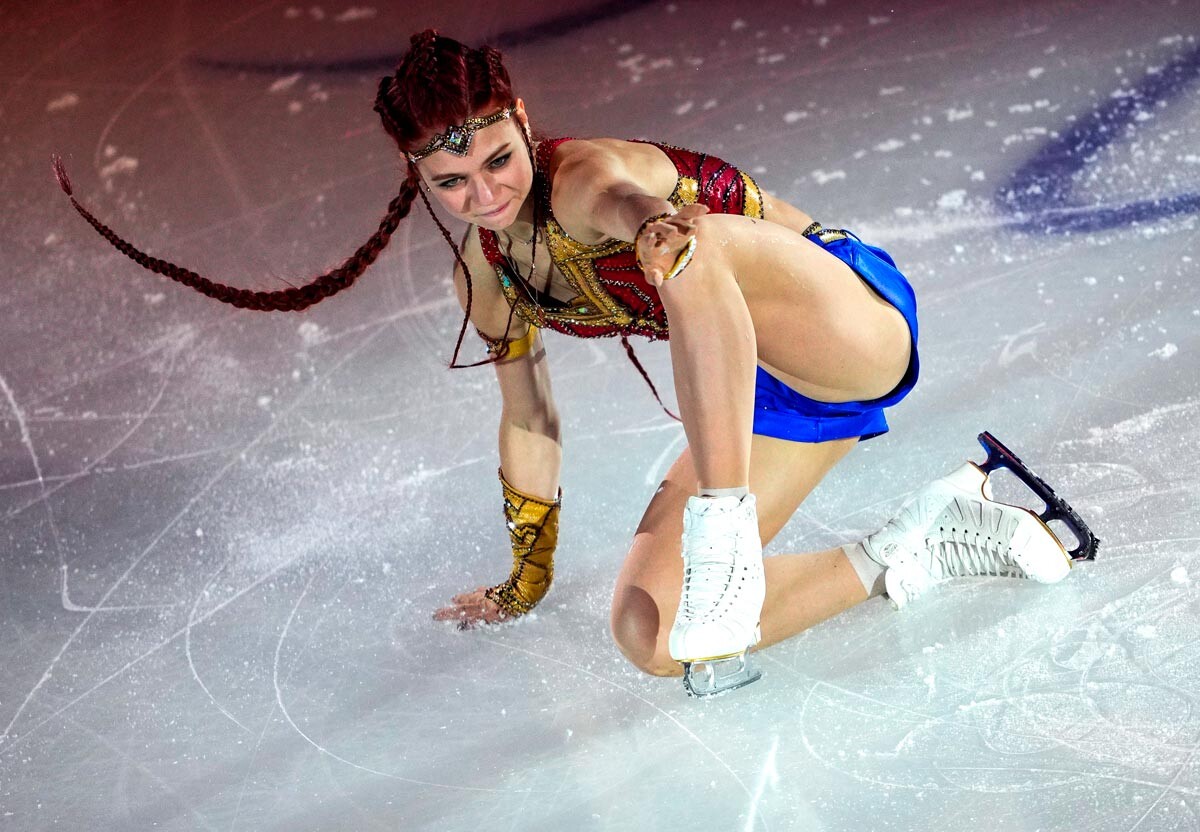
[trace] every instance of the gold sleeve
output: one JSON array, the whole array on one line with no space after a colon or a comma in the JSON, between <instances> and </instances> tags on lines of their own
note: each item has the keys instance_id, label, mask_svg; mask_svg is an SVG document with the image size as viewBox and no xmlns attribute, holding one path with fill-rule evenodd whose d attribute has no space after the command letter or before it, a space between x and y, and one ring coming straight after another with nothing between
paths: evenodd
<instances>
[{"instance_id":1,"label":"gold sleeve","mask_svg":"<svg viewBox=\"0 0 1200 832\"><path fill-rule=\"evenodd\" d=\"M513 566L511 574L505 582L486 590L485 595L510 616L520 616L532 610L548 591L553 579L553 556L557 545L559 510L561 503L561 491L552 503L517 490L506 481L502 469L499 474L503 492L503 507L513 553Z\"/></svg>"}]
</instances>

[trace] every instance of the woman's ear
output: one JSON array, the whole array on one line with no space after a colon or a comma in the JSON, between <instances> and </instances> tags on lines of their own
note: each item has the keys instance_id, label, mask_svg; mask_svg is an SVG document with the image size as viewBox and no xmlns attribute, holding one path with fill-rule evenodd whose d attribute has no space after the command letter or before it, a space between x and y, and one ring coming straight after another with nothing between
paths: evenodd
<instances>
[{"instance_id":1,"label":"woman's ear","mask_svg":"<svg viewBox=\"0 0 1200 832\"><path fill-rule=\"evenodd\" d=\"M517 98L514 105L515 109L514 113L518 122L526 133L527 137L531 135L531 130L528 117L524 105L523 99Z\"/></svg>"}]
</instances>

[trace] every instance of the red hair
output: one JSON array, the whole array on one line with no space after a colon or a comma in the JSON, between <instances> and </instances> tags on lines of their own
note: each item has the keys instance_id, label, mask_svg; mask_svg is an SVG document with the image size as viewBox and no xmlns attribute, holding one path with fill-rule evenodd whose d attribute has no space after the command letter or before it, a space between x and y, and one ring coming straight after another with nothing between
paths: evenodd
<instances>
[{"instance_id":1,"label":"red hair","mask_svg":"<svg viewBox=\"0 0 1200 832\"><path fill-rule=\"evenodd\" d=\"M431 29L411 36L409 51L400 59L394 74L381 79L374 105L386 130L404 154L420 148L432 136L494 105L505 106L514 102L511 83L500 53L491 47L472 49ZM340 265L296 287L270 291L245 289L214 281L173 263L148 255L124 240L77 201L61 158L52 159L55 176L77 212L113 246L140 265L224 303L257 311L300 311L352 285L377 258L419 195L437 224L465 274L467 286L467 307L450 366L455 367L470 313L472 293L470 272L448 230L437 216L424 192L416 166L406 158L406 177L374 234ZM500 355L478 363L487 363L504 356Z\"/></svg>"}]
</instances>

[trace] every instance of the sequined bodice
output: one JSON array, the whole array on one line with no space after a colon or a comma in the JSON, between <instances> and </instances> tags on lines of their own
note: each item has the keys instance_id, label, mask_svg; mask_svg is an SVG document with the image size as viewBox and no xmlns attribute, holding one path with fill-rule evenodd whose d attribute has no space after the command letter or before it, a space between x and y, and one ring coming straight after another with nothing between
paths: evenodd
<instances>
[{"instance_id":1,"label":"sequined bodice","mask_svg":"<svg viewBox=\"0 0 1200 832\"><path fill-rule=\"evenodd\" d=\"M555 266L568 281L575 295L570 301L554 302L525 284L500 249L496 232L479 228L479 237L483 252L496 271L505 296L521 318L538 326L580 337L601 337L634 334L662 340L669 336L668 321L657 291L637 266L632 244L615 239L591 245L573 240L553 216L549 192L538 194L540 215L544 218L541 230ZM716 157L652 142L668 156L677 168L677 182L669 200L676 209L699 201L714 213L739 214L759 218L763 216L762 195L753 178ZM543 141L537 149L538 170L547 171L552 153L568 138Z\"/></svg>"}]
</instances>

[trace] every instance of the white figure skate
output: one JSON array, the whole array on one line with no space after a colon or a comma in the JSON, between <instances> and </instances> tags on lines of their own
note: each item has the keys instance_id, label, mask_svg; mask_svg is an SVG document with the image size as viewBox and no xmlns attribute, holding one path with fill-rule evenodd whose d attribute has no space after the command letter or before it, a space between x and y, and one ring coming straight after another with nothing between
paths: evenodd
<instances>
[{"instance_id":1,"label":"white figure skate","mask_svg":"<svg viewBox=\"0 0 1200 832\"><path fill-rule=\"evenodd\" d=\"M1099 542L1074 510L990 434L985 432L978 437L989 456L983 466L969 462L952 474L926 486L910 498L885 528L862 541L869 556L887 568L884 577L887 595L899 610L931 587L953 576L988 575L1019 577L1045 583L1056 583L1069 573L1073 560L1094 559ZM993 500L989 474L998 467L1008 468L1047 504L1042 514ZM1062 520L1078 538L1079 545L1069 553L1045 521Z\"/></svg>"},{"instance_id":2,"label":"white figure skate","mask_svg":"<svg viewBox=\"0 0 1200 832\"><path fill-rule=\"evenodd\" d=\"M712 498L690 497L685 508L683 541L684 577L680 603L669 638L669 655L684 666L684 688L690 696L711 696L755 682L762 676L747 654L760 638L759 618L766 593L755 498L749 494L745 498L730 497Z\"/></svg>"}]
</instances>

